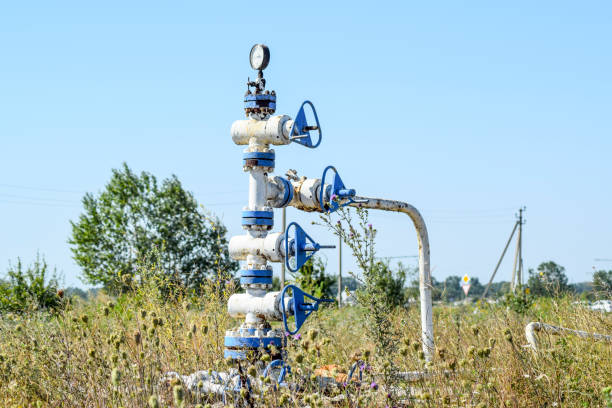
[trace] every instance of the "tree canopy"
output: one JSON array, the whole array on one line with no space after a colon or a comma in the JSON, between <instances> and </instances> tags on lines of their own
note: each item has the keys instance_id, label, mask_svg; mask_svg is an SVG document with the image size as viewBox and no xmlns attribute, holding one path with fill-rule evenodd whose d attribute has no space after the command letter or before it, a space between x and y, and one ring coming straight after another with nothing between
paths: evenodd
<instances>
[{"instance_id":1,"label":"tree canopy","mask_svg":"<svg viewBox=\"0 0 612 408\"><path fill-rule=\"evenodd\" d=\"M85 281L92 284L102 284L106 289L119 290L131 284L138 273L144 259L154 252L157 268L173 282L181 284L188 288L197 290L207 277L220 271L235 271L238 263L230 259L227 249L226 229L217 218L209 216L201 209L191 193L185 190L175 175L162 181L160 185L152 174L145 172L137 175L124 163L121 169L113 169L111 178L103 191L96 195L87 193L82 200L84 211L76 222L72 222L72 235L69 241L75 261L82 269Z\"/></svg>"},{"instance_id":2,"label":"tree canopy","mask_svg":"<svg viewBox=\"0 0 612 408\"><path fill-rule=\"evenodd\" d=\"M565 273L565 268L552 261L543 262L538 266L537 270L529 269L529 278L527 284L532 295L539 296L555 296L570 291L571 287L568 283L568 279Z\"/></svg>"}]
</instances>

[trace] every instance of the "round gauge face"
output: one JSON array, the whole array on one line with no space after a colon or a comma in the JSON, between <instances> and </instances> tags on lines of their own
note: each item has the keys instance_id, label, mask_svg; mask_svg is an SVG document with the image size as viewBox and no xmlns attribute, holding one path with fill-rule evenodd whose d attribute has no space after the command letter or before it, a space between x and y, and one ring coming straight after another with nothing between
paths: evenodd
<instances>
[{"instance_id":1,"label":"round gauge face","mask_svg":"<svg viewBox=\"0 0 612 408\"><path fill-rule=\"evenodd\" d=\"M250 54L250 63L253 69L260 70L264 70L267 66L269 61L270 55L268 47L262 44L257 44L252 47Z\"/></svg>"}]
</instances>

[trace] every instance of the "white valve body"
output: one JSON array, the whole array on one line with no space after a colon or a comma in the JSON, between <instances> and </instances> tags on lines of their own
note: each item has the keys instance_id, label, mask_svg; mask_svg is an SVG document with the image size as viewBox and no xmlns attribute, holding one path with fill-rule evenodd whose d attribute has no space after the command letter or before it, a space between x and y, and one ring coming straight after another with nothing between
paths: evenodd
<instances>
[{"instance_id":1,"label":"white valve body","mask_svg":"<svg viewBox=\"0 0 612 408\"><path fill-rule=\"evenodd\" d=\"M263 257L269 261L274 262L281 262L283 259L284 249L282 244L284 240L284 234L280 232L269 234L265 237L254 237L250 234L234 236L230 239L229 246L229 253L232 258L236 260L246 260L249 255Z\"/></svg>"},{"instance_id":2,"label":"white valve body","mask_svg":"<svg viewBox=\"0 0 612 408\"><path fill-rule=\"evenodd\" d=\"M232 140L238 145L250 145L254 144L263 145L286 145L290 143L289 134L294 121L288 115L279 115L277 116L272 116L266 120L256 120L252 119L238 120L233 123L231 129Z\"/></svg>"},{"instance_id":3,"label":"white valve body","mask_svg":"<svg viewBox=\"0 0 612 408\"><path fill-rule=\"evenodd\" d=\"M264 294L264 291L249 288L246 293L233 294L228 301L228 312L232 317L237 318L247 317L247 323L257 323L252 318L276 321L282 320L282 315L278 298L281 292L268 292ZM285 302L287 307L288 297Z\"/></svg>"}]
</instances>

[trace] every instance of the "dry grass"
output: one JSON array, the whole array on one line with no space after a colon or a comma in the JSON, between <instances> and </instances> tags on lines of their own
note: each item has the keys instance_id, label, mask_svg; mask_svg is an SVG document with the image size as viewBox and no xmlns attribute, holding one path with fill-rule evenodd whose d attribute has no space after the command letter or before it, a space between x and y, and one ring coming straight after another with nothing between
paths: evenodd
<instances>
[{"instance_id":1,"label":"dry grass","mask_svg":"<svg viewBox=\"0 0 612 408\"><path fill-rule=\"evenodd\" d=\"M608 403L601 390L612 384L612 345L573 337L541 337L541 350L536 354L525 348L524 326L534 320L584 330L608 334L612 332L612 316L593 312L572 304L572 299L540 300L523 316L499 306L436 307L435 312L436 359L427 367L429 379L410 383L399 380L385 385L376 373L382 371L371 352L375 349L365 336L362 315L357 308L325 309L310 318L300 339L289 339L289 358L293 371L289 380L300 384L299 389L275 389L267 383L264 393L256 392L249 399L259 406L356 406L551 407L602 407ZM227 370L230 363L222 360L224 329L236 325L225 313L227 293L219 295L214 289L200 299L161 301L158 291L150 287L116 299L101 296L89 302L75 302L56 315L45 313L2 316L0 345L1 361L0 399L2 407L147 407L150 396L158 395L162 406L178 407L170 393L157 387L163 372L174 371L186 374L202 369ZM392 359L399 371L422 370L425 365L418 341L420 328L417 309L393 313L393 323L401 334L399 352ZM328 373L343 382L344 375L357 359L365 369L361 386L355 382L323 389L315 370L322 365L334 365ZM221 404L218 399L207 395L187 395L182 399L179 391L177 397L187 407ZM245 400L239 395L228 397L227 404L241 406Z\"/></svg>"}]
</instances>

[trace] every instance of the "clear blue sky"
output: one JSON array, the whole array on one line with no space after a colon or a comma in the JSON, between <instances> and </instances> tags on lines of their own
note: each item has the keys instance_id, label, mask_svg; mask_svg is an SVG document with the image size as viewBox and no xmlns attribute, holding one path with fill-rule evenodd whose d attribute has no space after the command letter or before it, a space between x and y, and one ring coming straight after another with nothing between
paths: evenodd
<instances>
[{"instance_id":1,"label":"clear blue sky","mask_svg":"<svg viewBox=\"0 0 612 408\"><path fill-rule=\"evenodd\" d=\"M408 201L422 210L430 231L433 274L437 279L466 273L487 280L511 229L518 206L527 205L524 245L525 268L551 259L566 267L571 282L590 280L593 268L612 268L612 263L594 262L595 258L612 258L612 7L609 2L525 1L502 5L489 2L392 3L322 2L98 2L4 2L0 10L0 272L18 257L29 263L38 251L64 275L66 285L80 284L67 240L70 233L69 221L78 218L82 194L102 190L113 168L125 161L136 170L149 170L161 179L175 173L197 199L221 217L232 234L241 233L239 213L247 198L247 177L241 170L241 148L233 144L228 131L233 121L243 117L242 102L247 76L254 76L247 59L251 45L261 41L271 48L271 61L266 73L269 87L278 92L278 113L294 114L304 98L315 102L324 131L323 144L314 151L295 145L277 148L277 174L294 167L302 175L319 177L325 165L335 164L346 182L361 194ZM416 237L407 216L378 213L371 218L379 230L379 255L394 256L416 254ZM324 243L332 238L323 228L309 225L317 217L289 209L287 218L304 223L311 235ZM509 280L511 255L499 271L499 279ZM336 269L336 253L328 252L330 268ZM347 269L355 264L345 255Z\"/></svg>"}]
</instances>

